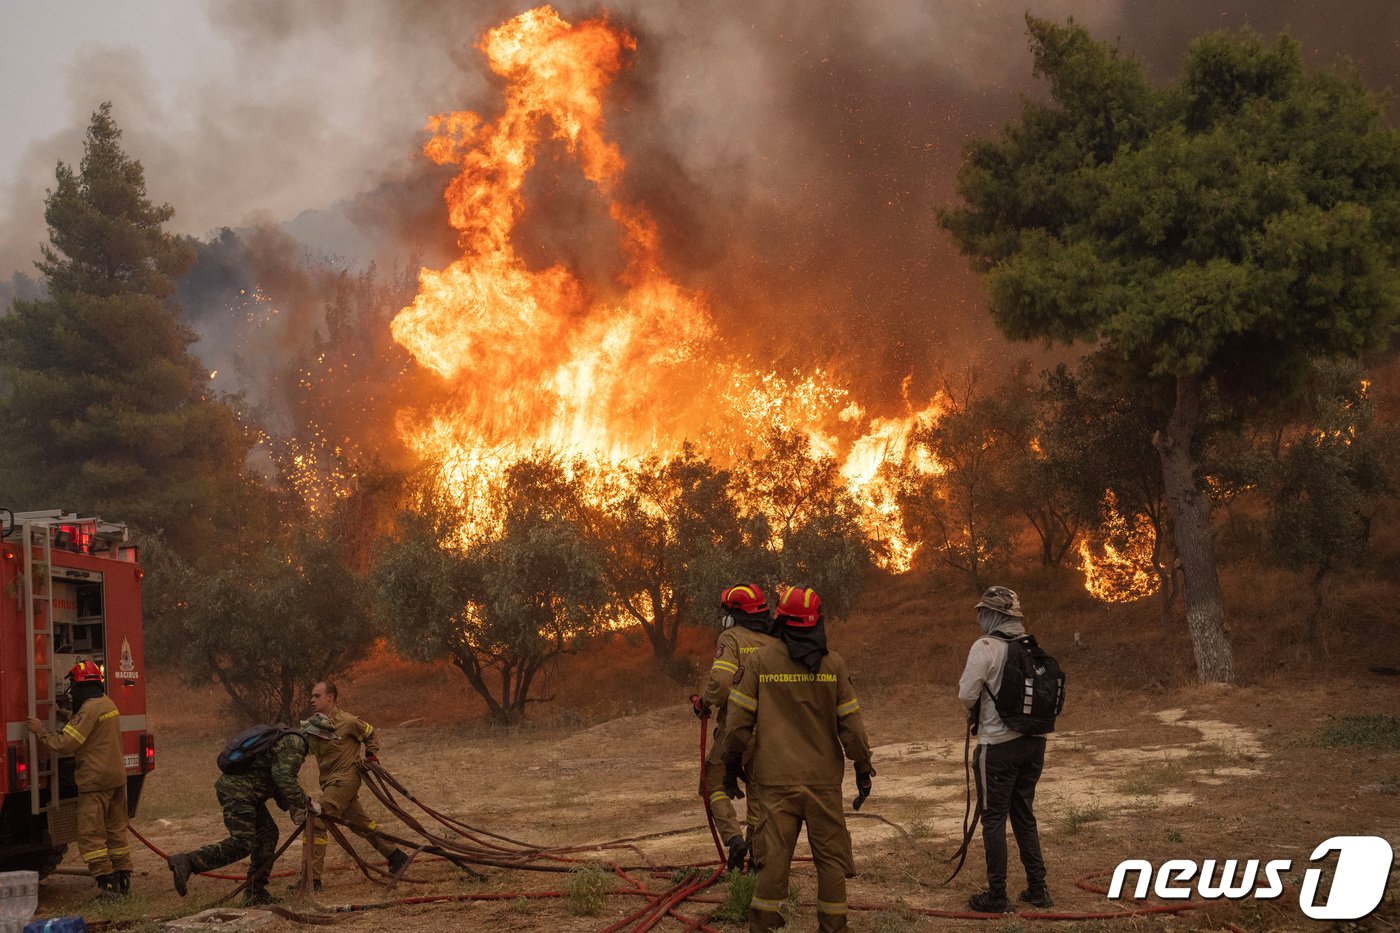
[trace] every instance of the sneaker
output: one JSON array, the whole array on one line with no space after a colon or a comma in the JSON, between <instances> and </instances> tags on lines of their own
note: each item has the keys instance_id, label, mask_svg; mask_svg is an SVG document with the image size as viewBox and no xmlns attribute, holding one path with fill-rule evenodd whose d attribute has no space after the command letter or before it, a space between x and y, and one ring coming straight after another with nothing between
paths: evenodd
<instances>
[{"instance_id":1,"label":"sneaker","mask_svg":"<svg viewBox=\"0 0 1400 933\"><path fill-rule=\"evenodd\" d=\"M742 836L736 835L728 841L727 871L743 871L750 848Z\"/></svg>"},{"instance_id":2,"label":"sneaker","mask_svg":"<svg viewBox=\"0 0 1400 933\"><path fill-rule=\"evenodd\" d=\"M989 913L993 914L1014 912L1014 908L1010 901L1004 895L998 895L988 891L984 891L972 896L969 900L969 905L972 910L981 913Z\"/></svg>"},{"instance_id":3,"label":"sneaker","mask_svg":"<svg viewBox=\"0 0 1400 933\"><path fill-rule=\"evenodd\" d=\"M1053 907L1053 901L1047 889L1049 888L1043 887L1033 887L1021 892L1019 896L1019 900L1037 907L1045 909Z\"/></svg>"},{"instance_id":4,"label":"sneaker","mask_svg":"<svg viewBox=\"0 0 1400 933\"><path fill-rule=\"evenodd\" d=\"M409 856L402 851L397 849L388 856L388 868L390 873L396 877L406 868L409 863Z\"/></svg>"},{"instance_id":5,"label":"sneaker","mask_svg":"<svg viewBox=\"0 0 1400 933\"><path fill-rule=\"evenodd\" d=\"M167 865L172 873L175 890L183 898L187 893L187 882L194 869L191 856L187 854L176 854L167 858Z\"/></svg>"}]
</instances>

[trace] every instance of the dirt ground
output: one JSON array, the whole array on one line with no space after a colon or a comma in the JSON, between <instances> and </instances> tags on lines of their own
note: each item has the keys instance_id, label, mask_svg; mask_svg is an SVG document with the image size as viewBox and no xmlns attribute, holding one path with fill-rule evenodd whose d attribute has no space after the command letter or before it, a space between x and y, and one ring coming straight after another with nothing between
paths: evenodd
<instances>
[{"instance_id":1,"label":"dirt ground","mask_svg":"<svg viewBox=\"0 0 1400 933\"><path fill-rule=\"evenodd\" d=\"M1123 908L1073 884L1081 876L1109 872L1123 859L1291 858L1287 892L1275 901L1244 900L1180 914L1113 920L1048 921L1016 916L981 922L996 930L1220 930L1228 923L1249 931L1326 928L1300 913L1297 887L1313 847L1333 835L1379 835L1400 847L1400 750L1322 747L1314 739L1333 717L1395 711L1396 680L1381 674L1363 674L1358 682L1280 688L1278 683L1231 689L1189 688L1148 694L1089 688L1075 694L1051 742L1036 804L1057 913L1099 913ZM424 801L479 828L544 845L578 845L640 835L665 834L638 844L646 860L669 868L647 882L658 891L670 885L670 867L702 863L715 857L697 792L699 728L683 701L587 724L493 730L477 724L434 724L435 717L377 715L384 764ZM941 887L961 834L964 799L962 716L948 689L905 683L862 688L867 728L876 747L874 794L860 814L847 813L860 873L849 884L852 930L887 933L975 926L978 922L919 917L915 909L962 910L983 879L979 840L959 878ZM333 846L320 903L328 907L443 894L497 893L505 899L401 906L337 915L345 931L527 930L601 931L641 905L637 897L608 897L597 916L578 916L564 898L514 896L563 889L571 876L490 868L476 881L443 862L425 862L391 895L363 879ZM160 848L175 852L223 836L211 783L224 728L213 715L218 697L161 683L152 698L152 717L160 726L159 760L134 825ZM195 913L231 889L231 882L196 878L187 899L175 897L162 859L135 844L137 898L116 908L91 903L92 882L75 874L55 874L41 886L41 917L75 913L156 930L150 919ZM791 929L815 929L815 877L810 864L798 863L792 876L801 898ZM1344 929L1400 930L1395 873L1387 897L1373 917ZM698 918L718 905L692 902L684 909ZM1022 886L1013 843L1010 888ZM305 928L281 918L265 929L279 931ZM71 848L63 869L78 872L81 864ZM362 690L363 702L374 708L387 702ZM705 894L725 895L722 882ZM657 929L682 929L670 919Z\"/></svg>"}]
</instances>

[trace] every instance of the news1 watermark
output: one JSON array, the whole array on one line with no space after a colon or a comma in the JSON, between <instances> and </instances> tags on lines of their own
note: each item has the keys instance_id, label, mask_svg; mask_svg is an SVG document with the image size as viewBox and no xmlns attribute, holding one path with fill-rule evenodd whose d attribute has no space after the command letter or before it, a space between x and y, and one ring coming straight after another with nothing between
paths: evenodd
<instances>
[{"instance_id":1,"label":"news1 watermark","mask_svg":"<svg viewBox=\"0 0 1400 933\"><path fill-rule=\"evenodd\" d=\"M1283 875L1294 867L1291 859L1204 860L1172 859L1156 866L1144 859L1126 859L1115 868L1107 895L1112 900L1123 898L1130 876L1135 877L1129 896L1140 900L1150 892L1163 899L1187 899L1195 895L1206 900L1255 898L1262 901L1281 897L1285 890ZM1317 920L1355 920L1365 918L1378 907L1386 891L1394 855L1389 841L1376 836L1334 836L1314 848L1299 891L1299 907L1307 917ZM1326 863L1337 853L1330 886L1327 891L1320 891Z\"/></svg>"}]
</instances>

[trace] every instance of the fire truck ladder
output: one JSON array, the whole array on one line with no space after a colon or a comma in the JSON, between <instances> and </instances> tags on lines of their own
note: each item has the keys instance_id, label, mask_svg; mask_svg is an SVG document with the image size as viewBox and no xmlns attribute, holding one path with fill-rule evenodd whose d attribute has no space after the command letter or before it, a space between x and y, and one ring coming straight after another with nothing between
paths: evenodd
<instances>
[{"instance_id":1,"label":"fire truck ladder","mask_svg":"<svg viewBox=\"0 0 1400 933\"><path fill-rule=\"evenodd\" d=\"M41 676L46 687L48 712L45 718L50 728L56 727L53 669L53 619L52 528L50 522L26 517L19 521L24 558L23 582L26 629L27 689L29 717L39 718L39 701L37 689ZM37 736L28 733L28 759L31 763L30 786L31 812L36 815L46 811L56 815L62 805L58 773L60 757L56 750L46 749L41 763ZM40 791L43 777L48 777L49 799L47 804L41 804ZM35 560L36 546L41 556Z\"/></svg>"}]
</instances>

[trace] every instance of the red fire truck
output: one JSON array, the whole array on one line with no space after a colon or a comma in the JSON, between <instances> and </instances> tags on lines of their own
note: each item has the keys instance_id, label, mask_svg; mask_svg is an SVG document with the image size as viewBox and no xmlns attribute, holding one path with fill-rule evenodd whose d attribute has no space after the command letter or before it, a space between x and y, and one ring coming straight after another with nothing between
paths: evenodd
<instances>
[{"instance_id":1,"label":"red fire truck","mask_svg":"<svg viewBox=\"0 0 1400 933\"><path fill-rule=\"evenodd\" d=\"M0 714L6 727L4 768L0 768L0 870L27 869L46 874L56 868L68 843L76 840L76 796L73 757L61 757L39 744L26 728L25 719L36 716L58 732L67 716L66 674L79 661L93 661L104 671L108 692L120 712L130 811L134 816L146 774L155 767L154 741L146 723L146 684L142 637L141 570L136 546L129 544L126 525L59 511L15 513L0 507Z\"/></svg>"}]
</instances>

